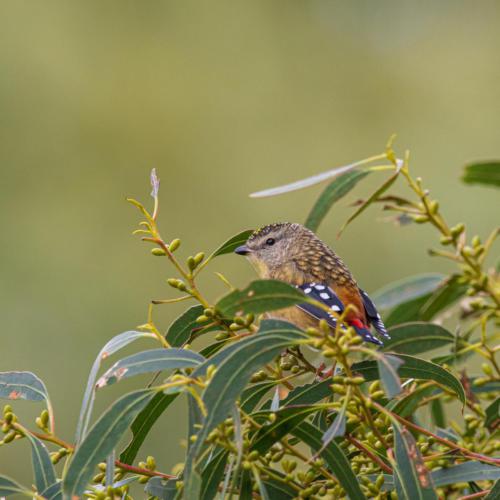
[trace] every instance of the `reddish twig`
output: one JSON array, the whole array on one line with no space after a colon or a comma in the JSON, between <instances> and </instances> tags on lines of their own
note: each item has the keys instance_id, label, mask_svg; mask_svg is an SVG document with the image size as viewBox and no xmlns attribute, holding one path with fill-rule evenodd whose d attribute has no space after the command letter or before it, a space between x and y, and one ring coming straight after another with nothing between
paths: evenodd
<instances>
[{"instance_id":1,"label":"reddish twig","mask_svg":"<svg viewBox=\"0 0 500 500\"><path fill-rule=\"evenodd\" d=\"M469 500L483 497L490 493L491 490L485 490L472 494L460 497L458 500Z\"/></svg>"},{"instance_id":2,"label":"reddish twig","mask_svg":"<svg viewBox=\"0 0 500 500\"><path fill-rule=\"evenodd\" d=\"M380 468L389 474L393 474L392 468L385 464L382 459L368 449L363 444L353 437L349 435L346 439L353 444L357 448L365 454L372 460L378 464Z\"/></svg>"}]
</instances>

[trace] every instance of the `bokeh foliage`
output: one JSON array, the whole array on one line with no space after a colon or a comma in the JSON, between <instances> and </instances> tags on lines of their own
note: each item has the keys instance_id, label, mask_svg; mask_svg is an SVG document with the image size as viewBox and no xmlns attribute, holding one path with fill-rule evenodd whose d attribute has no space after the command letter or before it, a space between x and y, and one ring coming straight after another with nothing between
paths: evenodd
<instances>
[{"instance_id":1,"label":"bokeh foliage","mask_svg":"<svg viewBox=\"0 0 500 500\"><path fill-rule=\"evenodd\" d=\"M11 400L24 399L46 402L46 407L35 421L38 431L20 421L10 405L5 406L2 424L4 446L26 438L32 450L33 489L2 476L0 490L4 496L13 493L49 498L97 498L128 497L130 483L145 483L145 493L158 498L291 498L456 498L463 496L495 498L500 472L498 429L500 369L496 359L500 305L499 272L488 259L500 229L495 227L485 239L467 233L463 222L450 226L422 180L410 173L408 152L402 160L395 157L391 139L383 153L315 177L253 195L263 196L280 194L333 178L307 217L307 223L316 230L334 203L356 186L369 171L374 175L389 174L372 194L357 203L341 231L374 203L393 214L399 225L428 224L439 234L439 246L429 250L430 255L452 261L454 270L447 276L418 275L386 286L374 295L387 320L392 338L381 350L363 344L360 337L340 320L334 332L325 324L303 331L286 322L266 318L266 313L309 300L291 285L271 280L255 280L242 290L235 289L228 278L217 271L216 276L231 290L217 301L206 296L198 280L217 257L231 252L248 237L249 229L229 239L207 257L204 252L194 253L183 262L176 256L182 240L165 240L160 233L159 180L154 169L151 175L153 209L131 198L143 217L135 233L152 246L152 256L168 261L175 274L166 281L179 295L152 302L145 325L112 338L100 352L89 374L74 443L65 442L56 434L54 412L44 383L31 372L5 372L0 374L0 396ZM171 474L158 470L153 456L135 465L145 438L160 417L167 417L171 403L180 397L188 407L188 434L185 460ZM95 396L107 386L143 373L157 373L147 387L121 396L90 425ZM122 358L98 378L100 362L139 338L150 339L157 346ZM498 166L486 169L482 163L468 165L464 179L494 187L498 185ZM163 335L155 314L159 307L183 302L192 303ZM482 359L482 373L469 372L470 357ZM405 181L410 194L394 191L398 180ZM122 438L130 428L133 439L125 446ZM334 365L335 371L324 374L325 365ZM452 408L460 409L458 419Z\"/></svg>"}]
</instances>

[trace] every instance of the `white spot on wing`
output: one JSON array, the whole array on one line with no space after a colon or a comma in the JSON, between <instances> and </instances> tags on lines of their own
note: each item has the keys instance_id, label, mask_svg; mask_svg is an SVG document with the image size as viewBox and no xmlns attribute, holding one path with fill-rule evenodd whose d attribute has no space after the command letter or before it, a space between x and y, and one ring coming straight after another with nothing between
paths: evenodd
<instances>
[{"instance_id":1,"label":"white spot on wing","mask_svg":"<svg viewBox=\"0 0 500 500\"><path fill-rule=\"evenodd\" d=\"M330 297L328 293L324 292L322 292L321 294L320 292L320 297L325 300L328 300Z\"/></svg>"},{"instance_id":2,"label":"white spot on wing","mask_svg":"<svg viewBox=\"0 0 500 500\"><path fill-rule=\"evenodd\" d=\"M325 286L321 285L317 285L315 286L316 290L320 291L325 289Z\"/></svg>"},{"instance_id":3,"label":"white spot on wing","mask_svg":"<svg viewBox=\"0 0 500 500\"><path fill-rule=\"evenodd\" d=\"M306 288L304 291L304 293L308 294L313 290L310 288Z\"/></svg>"}]
</instances>

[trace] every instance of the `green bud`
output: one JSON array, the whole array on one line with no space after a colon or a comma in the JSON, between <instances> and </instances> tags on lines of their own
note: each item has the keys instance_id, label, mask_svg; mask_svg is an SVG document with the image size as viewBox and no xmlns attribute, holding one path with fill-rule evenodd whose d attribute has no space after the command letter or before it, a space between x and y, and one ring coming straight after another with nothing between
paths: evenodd
<instances>
[{"instance_id":1,"label":"green bud","mask_svg":"<svg viewBox=\"0 0 500 500\"><path fill-rule=\"evenodd\" d=\"M13 413L13 410L11 405L5 405L3 409L3 411L4 415L8 413Z\"/></svg>"},{"instance_id":2,"label":"green bud","mask_svg":"<svg viewBox=\"0 0 500 500\"><path fill-rule=\"evenodd\" d=\"M330 386L333 392L341 394L345 394L346 392L346 391L345 387L339 384L333 384Z\"/></svg>"},{"instance_id":3,"label":"green bud","mask_svg":"<svg viewBox=\"0 0 500 500\"><path fill-rule=\"evenodd\" d=\"M481 243L481 241L478 235L475 235L472 239L471 243L474 248L478 247Z\"/></svg>"},{"instance_id":4,"label":"green bud","mask_svg":"<svg viewBox=\"0 0 500 500\"><path fill-rule=\"evenodd\" d=\"M491 365L490 365L487 363L483 363L482 365L482 369L485 374L491 376L493 373Z\"/></svg>"},{"instance_id":5,"label":"green bud","mask_svg":"<svg viewBox=\"0 0 500 500\"><path fill-rule=\"evenodd\" d=\"M196 264L194 258L191 256L189 256L187 260L187 265L190 270L191 271L192 271L196 268Z\"/></svg>"},{"instance_id":6,"label":"green bud","mask_svg":"<svg viewBox=\"0 0 500 500\"><path fill-rule=\"evenodd\" d=\"M455 237L459 235L464 231L465 227L463 223L460 223L450 229L451 234Z\"/></svg>"},{"instance_id":7,"label":"green bud","mask_svg":"<svg viewBox=\"0 0 500 500\"><path fill-rule=\"evenodd\" d=\"M93 477L92 481L97 484L97 483L101 483L105 477L105 473L99 473Z\"/></svg>"},{"instance_id":8,"label":"green bud","mask_svg":"<svg viewBox=\"0 0 500 500\"><path fill-rule=\"evenodd\" d=\"M11 413L6 413L4 417L5 425L6 423L8 427L13 421L14 419L14 414L10 412Z\"/></svg>"},{"instance_id":9,"label":"green bud","mask_svg":"<svg viewBox=\"0 0 500 500\"><path fill-rule=\"evenodd\" d=\"M259 457L259 452L257 450L253 450L247 457L247 459L250 461L254 461L258 459Z\"/></svg>"},{"instance_id":10,"label":"green bud","mask_svg":"<svg viewBox=\"0 0 500 500\"><path fill-rule=\"evenodd\" d=\"M208 308L204 310L204 315L210 318L214 316L214 310L212 308Z\"/></svg>"},{"instance_id":11,"label":"green bud","mask_svg":"<svg viewBox=\"0 0 500 500\"><path fill-rule=\"evenodd\" d=\"M152 255L157 256L165 256L166 254L166 252L161 248L152 248L151 251Z\"/></svg>"},{"instance_id":12,"label":"green bud","mask_svg":"<svg viewBox=\"0 0 500 500\"><path fill-rule=\"evenodd\" d=\"M42 422L45 427L47 427L49 420L49 414L47 410L43 410L40 416Z\"/></svg>"},{"instance_id":13,"label":"green bud","mask_svg":"<svg viewBox=\"0 0 500 500\"><path fill-rule=\"evenodd\" d=\"M428 222L429 219L427 215L416 215L412 217L414 222L418 224L424 223Z\"/></svg>"},{"instance_id":14,"label":"green bud","mask_svg":"<svg viewBox=\"0 0 500 500\"><path fill-rule=\"evenodd\" d=\"M169 278L168 277L167 282L170 286L174 288L178 288L178 284L180 280L179 280L175 278Z\"/></svg>"},{"instance_id":15,"label":"green bud","mask_svg":"<svg viewBox=\"0 0 500 500\"><path fill-rule=\"evenodd\" d=\"M229 336L230 335L226 332L220 332L215 336L215 340L220 341L227 339Z\"/></svg>"},{"instance_id":16,"label":"green bud","mask_svg":"<svg viewBox=\"0 0 500 500\"><path fill-rule=\"evenodd\" d=\"M7 444L13 441L15 438L17 434L17 432L13 430L12 430L4 437L3 441L6 445Z\"/></svg>"},{"instance_id":17,"label":"green bud","mask_svg":"<svg viewBox=\"0 0 500 500\"><path fill-rule=\"evenodd\" d=\"M201 315L197 317L195 321L197 322L195 323L204 323L208 321L210 319L205 315Z\"/></svg>"},{"instance_id":18,"label":"green bud","mask_svg":"<svg viewBox=\"0 0 500 500\"><path fill-rule=\"evenodd\" d=\"M449 236L442 236L440 239L440 243L445 246L450 244L453 242L453 238Z\"/></svg>"},{"instance_id":19,"label":"green bud","mask_svg":"<svg viewBox=\"0 0 500 500\"><path fill-rule=\"evenodd\" d=\"M434 200L429 203L429 209L430 213L434 215L438 212L439 206L439 205L438 201Z\"/></svg>"},{"instance_id":20,"label":"green bud","mask_svg":"<svg viewBox=\"0 0 500 500\"><path fill-rule=\"evenodd\" d=\"M206 255L202 252L198 252L194 257L194 261L197 267L201 262L202 262L205 256Z\"/></svg>"},{"instance_id":21,"label":"green bud","mask_svg":"<svg viewBox=\"0 0 500 500\"><path fill-rule=\"evenodd\" d=\"M172 241L168 246L170 252L173 252L178 249L181 243L181 240L177 238L173 240Z\"/></svg>"},{"instance_id":22,"label":"green bud","mask_svg":"<svg viewBox=\"0 0 500 500\"><path fill-rule=\"evenodd\" d=\"M102 462L98 464L98 467L100 471L105 472L106 470L106 463L104 462Z\"/></svg>"},{"instance_id":23,"label":"green bud","mask_svg":"<svg viewBox=\"0 0 500 500\"><path fill-rule=\"evenodd\" d=\"M300 367L298 365L294 365L293 367L292 365L291 372L294 374L298 373L300 371Z\"/></svg>"},{"instance_id":24,"label":"green bud","mask_svg":"<svg viewBox=\"0 0 500 500\"><path fill-rule=\"evenodd\" d=\"M146 467L150 470L155 470L156 468L156 462L154 457L152 456L148 456L146 460Z\"/></svg>"}]
</instances>

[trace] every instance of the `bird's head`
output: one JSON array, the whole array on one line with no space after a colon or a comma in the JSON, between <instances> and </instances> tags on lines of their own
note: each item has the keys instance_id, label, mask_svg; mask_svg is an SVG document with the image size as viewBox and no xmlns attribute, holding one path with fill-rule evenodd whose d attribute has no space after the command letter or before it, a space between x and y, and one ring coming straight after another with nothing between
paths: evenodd
<instances>
[{"instance_id":1,"label":"bird's head","mask_svg":"<svg viewBox=\"0 0 500 500\"><path fill-rule=\"evenodd\" d=\"M265 226L253 232L245 244L236 249L235 253L246 256L255 268L261 277L268 277L271 271L285 265L306 251L311 246L307 243L317 239L315 235L311 231L300 224L296 223L277 223Z\"/></svg>"}]
</instances>

